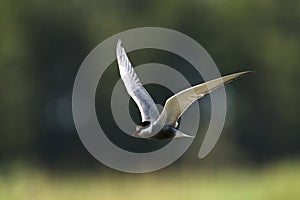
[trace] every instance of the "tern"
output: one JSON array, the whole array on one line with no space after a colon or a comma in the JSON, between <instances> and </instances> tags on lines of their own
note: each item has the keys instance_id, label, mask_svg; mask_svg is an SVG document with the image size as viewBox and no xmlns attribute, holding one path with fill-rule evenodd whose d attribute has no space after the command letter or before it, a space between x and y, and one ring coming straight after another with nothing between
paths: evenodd
<instances>
[{"instance_id":1,"label":"tern","mask_svg":"<svg viewBox=\"0 0 300 200\"><path fill-rule=\"evenodd\" d=\"M139 109L142 120L142 123L137 124L136 129L131 136L148 139L161 140L177 138L195 138L194 136L186 134L178 130L178 120L182 115L194 102L227 83L228 83L244 75L251 73L252 71L244 71L221 77L183 90L172 96L167 99L160 115L155 102L154 101L140 81L128 57L120 39L117 42L116 52L118 65L121 78L129 95L130 95L137 105Z\"/></svg>"}]
</instances>

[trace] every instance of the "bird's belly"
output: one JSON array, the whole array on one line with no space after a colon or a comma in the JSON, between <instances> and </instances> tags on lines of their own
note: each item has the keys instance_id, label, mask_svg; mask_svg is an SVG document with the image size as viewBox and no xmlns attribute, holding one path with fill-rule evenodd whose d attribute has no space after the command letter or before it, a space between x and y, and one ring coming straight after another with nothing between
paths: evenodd
<instances>
[{"instance_id":1,"label":"bird's belly","mask_svg":"<svg viewBox=\"0 0 300 200\"><path fill-rule=\"evenodd\" d=\"M175 137L175 133L173 129L172 130L169 126L165 126L161 131L154 135L149 138L149 139L162 140L167 139L171 139Z\"/></svg>"}]
</instances>

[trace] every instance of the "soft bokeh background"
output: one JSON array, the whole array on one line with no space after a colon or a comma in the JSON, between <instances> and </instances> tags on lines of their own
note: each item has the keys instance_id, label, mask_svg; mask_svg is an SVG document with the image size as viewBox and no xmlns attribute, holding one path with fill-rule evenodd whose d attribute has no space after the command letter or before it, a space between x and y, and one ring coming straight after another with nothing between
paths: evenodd
<instances>
[{"instance_id":1,"label":"soft bokeh background","mask_svg":"<svg viewBox=\"0 0 300 200\"><path fill-rule=\"evenodd\" d=\"M76 0L70 1L28 0L24 1L2 0L0 4L0 189L0 199L81 199L85 198L114 199L300 199L300 173L300 136L298 127L300 94L298 90L299 82L300 64L300 0L269 0L261 1L239 0L164 0L90 1ZM105 167L92 157L83 146L76 132L73 122L71 108L71 96L73 83L79 66L91 49L110 36L125 30L145 26L153 26L169 28L185 33L201 44L213 58L223 75L246 69L253 69L257 72L225 87L228 97L228 114L224 130L220 140L209 156L201 160L196 158L203 136L198 137L184 156L170 166L160 171L142 175L123 174ZM129 54L135 64L158 62L170 65L178 65L181 61L175 62L177 58L160 51L141 50ZM199 103L204 117L203 128L200 128L198 136L205 131L205 119L209 119L209 97ZM113 81L118 78L118 71L114 62L105 75ZM107 88L96 92L101 96L110 96ZM101 100L96 104L101 112ZM137 115L132 105L133 115Z\"/></svg>"}]
</instances>

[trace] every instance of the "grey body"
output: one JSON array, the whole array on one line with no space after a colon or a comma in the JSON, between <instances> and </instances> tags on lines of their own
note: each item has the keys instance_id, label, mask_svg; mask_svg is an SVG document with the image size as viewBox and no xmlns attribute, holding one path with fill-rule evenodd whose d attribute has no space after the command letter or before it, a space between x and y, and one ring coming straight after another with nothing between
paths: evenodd
<instances>
[{"instance_id":1,"label":"grey body","mask_svg":"<svg viewBox=\"0 0 300 200\"><path fill-rule=\"evenodd\" d=\"M143 86L133 68L123 47L120 39L117 44L116 51L120 74L128 93L133 99L138 106L141 114L142 122L136 126L136 130L133 134L133 136L149 139L155 139L159 140L185 137L186 138L195 138L193 136L183 133L177 129L178 120L190 105L207 94L222 86L226 83L228 83L242 76L252 72L253 71L248 71L240 72L212 80L186 89L168 98L160 115L158 110L151 96Z\"/></svg>"},{"instance_id":2,"label":"grey body","mask_svg":"<svg viewBox=\"0 0 300 200\"><path fill-rule=\"evenodd\" d=\"M166 125L157 133L152 136L148 137L148 139L159 140L167 140L175 138L183 137L190 138L195 138L194 136L188 135L181 132L176 128L168 125Z\"/></svg>"},{"instance_id":3,"label":"grey body","mask_svg":"<svg viewBox=\"0 0 300 200\"><path fill-rule=\"evenodd\" d=\"M161 140L168 139L172 139L176 136L176 132L179 131L173 127L169 126L164 126L159 132L154 135L148 138L150 139Z\"/></svg>"}]
</instances>

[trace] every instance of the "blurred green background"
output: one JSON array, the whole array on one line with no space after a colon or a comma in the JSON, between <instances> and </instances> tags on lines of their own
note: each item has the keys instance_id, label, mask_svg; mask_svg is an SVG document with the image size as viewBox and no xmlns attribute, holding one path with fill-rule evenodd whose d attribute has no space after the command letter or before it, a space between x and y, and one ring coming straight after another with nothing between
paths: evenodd
<instances>
[{"instance_id":1,"label":"blurred green background","mask_svg":"<svg viewBox=\"0 0 300 200\"><path fill-rule=\"evenodd\" d=\"M87 198L110 199L279 199L300 199L300 176L300 136L298 128L298 118L300 95L298 88L300 80L298 76L300 59L300 0L267 0L261 1L239 0L164 0L89 1L77 0L70 1L28 0L24 1L2 0L0 4L0 188L0 199L80 199ZM226 123L221 137L214 149L205 159L199 160L197 155L205 130L205 119L209 119L209 97L204 98L199 104L204 117L203 128L199 129L198 137L184 156L170 166L160 171L142 175L123 174L110 169L102 165L89 154L79 139L73 123L71 107L71 99L73 83L78 69L87 54L98 44L112 35L129 29L146 26L156 26L177 30L193 38L205 48L214 60L223 75L252 68L257 72L227 86L228 109ZM183 61L159 51L141 50L129 54L135 65L150 62L158 62L170 65L180 65ZM114 62L107 72L108 79L117 80L119 75ZM109 89L96 92L102 96L109 96ZM195 85L200 80L191 80ZM100 99L96 107L101 105Z\"/></svg>"}]
</instances>

